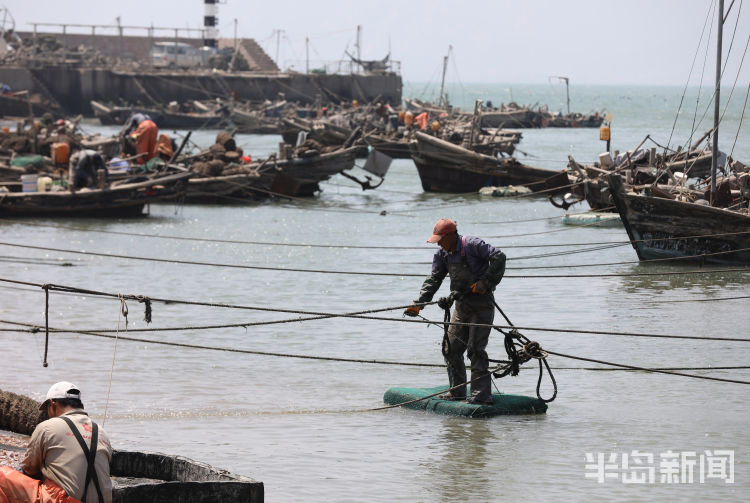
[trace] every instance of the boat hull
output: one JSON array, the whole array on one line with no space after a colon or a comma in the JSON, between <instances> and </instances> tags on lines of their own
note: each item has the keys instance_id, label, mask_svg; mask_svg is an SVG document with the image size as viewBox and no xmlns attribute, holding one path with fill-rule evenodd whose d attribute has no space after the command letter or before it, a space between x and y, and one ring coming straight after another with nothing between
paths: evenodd
<instances>
[{"instance_id":1,"label":"boat hull","mask_svg":"<svg viewBox=\"0 0 750 503\"><path fill-rule=\"evenodd\" d=\"M423 189L428 192L457 193L477 192L482 187L493 186L523 185L534 191L545 189L545 180L561 172L524 165L512 158L498 158L480 154L422 133L417 133L415 142L411 142L412 158L417 168Z\"/></svg>"},{"instance_id":2,"label":"boat hull","mask_svg":"<svg viewBox=\"0 0 750 503\"><path fill-rule=\"evenodd\" d=\"M228 204L234 202L246 202L264 199L271 196L309 197L320 191L319 183L345 170L351 169L354 165L357 148L350 148L308 157L298 157L281 160L269 160L249 166L256 169L252 173L212 177L194 177L189 182L184 202L210 204Z\"/></svg>"},{"instance_id":3,"label":"boat hull","mask_svg":"<svg viewBox=\"0 0 750 503\"><path fill-rule=\"evenodd\" d=\"M234 202L243 202L259 200L267 198L272 177L266 177L255 174L240 174L235 175L212 177L194 177L189 180L184 202L200 204L228 204Z\"/></svg>"},{"instance_id":4,"label":"boat hull","mask_svg":"<svg viewBox=\"0 0 750 503\"><path fill-rule=\"evenodd\" d=\"M696 262L714 264L750 265L750 216L733 211L669 199L626 193L619 175L610 175L609 183L613 199L639 260L647 260L685 257L678 262Z\"/></svg>"},{"instance_id":5,"label":"boat hull","mask_svg":"<svg viewBox=\"0 0 750 503\"><path fill-rule=\"evenodd\" d=\"M0 194L0 215L28 217L138 217L143 215L143 210L146 204L177 199L185 194L185 184L192 173L180 173L142 182L126 184L105 189L73 192L50 192L8 193Z\"/></svg>"},{"instance_id":6,"label":"boat hull","mask_svg":"<svg viewBox=\"0 0 750 503\"><path fill-rule=\"evenodd\" d=\"M206 113L190 113L172 112L145 107L109 107L97 102L91 102L92 108L96 117L102 125L124 125L134 113L140 113L147 114L157 125L161 129L184 129L217 128L222 126L226 121L220 114Z\"/></svg>"},{"instance_id":7,"label":"boat hull","mask_svg":"<svg viewBox=\"0 0 750 503\"><path fill-rule=\"evenodd\" d=\"M319 183L328 179L337 174L354 167L357 150L357 146L307 158L301 157L278 161L275 167L280 171L273 183L271 190L282 195L301 196L312 196L320 190ZM278 183L283 179L283 184Z\"/></svg>"},{"instance_id":8,"label":"boat hull","mask_svg":"<svg viewBox=\"0 0 750 503\"><path fill-rule=\"evenodd\" d=\"M481 126L492 128L538 128L542 126L542 118L540 113L525 109L522 109L502 112L500 111L490 111L481 113Z\"/></svg>"}]
</instances>

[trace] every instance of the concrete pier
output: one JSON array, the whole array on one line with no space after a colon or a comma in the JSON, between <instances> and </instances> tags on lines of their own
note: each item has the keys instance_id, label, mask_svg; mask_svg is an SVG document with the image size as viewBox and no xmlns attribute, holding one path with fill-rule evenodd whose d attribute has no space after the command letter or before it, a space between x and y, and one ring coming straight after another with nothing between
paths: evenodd
<instances>
[{"instance_id":1,"label":"concrete pier","mask_svg":"<svg viewBox=\"0 0 750 503\"><path fill-rule=\"evenodd\" d=\"M151 48L155 42L181 42L197 48L202 45L202 39L177 37L177 28L174 37L152 37L104 34L96 30L105 28L92 26L90 34L66 33L63 25L63 33L18 32L26 44L34 44L43 38L55 40L65 50L61 53L41 54L22 63L0 65L0 82L10 85L14 91L28 90L58 103L65 113L91 115L90 101L131 103L146 106L164 105L171 101L201 100L233 97L237 99L258 101L279 99L281 92L287 101L313 103L319 99L323 102L357 99L363 103L378 100L395 105L401 103L402 81L399 74L387 71L374 74L330 73L326 74L282 72L254 39L219 39L219 48L235 48L248 64L249 71L237 72L216 71L203 68L172 70L151 68ZM114 63L110 66L92 66L94 62L76 59L75 52L79 46L90 46Z\"/></svg>"},{"instance_id":2,"label":"concrete pier","mask_svg":"<svg viewBox=\"0 0 750 503\"><path fill-rule=\"evenodd\" d=\"M332 75L281 73L260 74L253 72L237 73L202 71L175 71L171 72L135 71L120 71L104 68L72 68L61 66L48 66L40 68L8 67L4 66L0 68L0 81L9 85L15 90L26 90L54 98L68 114L91 115L90 101L141 103L145 105L164 104L173 101L201 100L228 97L233 94L238 100L277 100L282 92L285 100L312 103L319 99L325 102L333 100L358 100L364 103L377 99L386 103L400 104L402 89L401 76L393 73L370 75Z\"/></svg>"}]
</instances>

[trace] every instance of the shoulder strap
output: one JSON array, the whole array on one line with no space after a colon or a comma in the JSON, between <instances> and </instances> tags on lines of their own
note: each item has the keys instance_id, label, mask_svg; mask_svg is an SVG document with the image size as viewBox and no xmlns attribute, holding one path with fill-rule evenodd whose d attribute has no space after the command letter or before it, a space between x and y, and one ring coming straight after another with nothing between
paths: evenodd
<instances>
[{"instance_id":1,"label":"shoulder strap","mask_svg":"<svg viewBox=\"0 0 750 503\"><path fill-rule=\"evenodd\" d=\"M87 472L81 502L85 503L87 490L89 483L93 480L97 492L99 503L103 503L103 496L100 487L98 476L96 473L94 464L97 450L98 440L98 425L92 421L92 427L91 448L90 450L77 427L70 418L63 416L58 416L66 422L73 433L84 453L87 463Z\"/></svg>"},{"instance_id":2,"label":"shoulder strap","mask_svg":"<svg viewBox=\"0 0 750 503\"><path fill-rule=\"evenodd\" d=\"M466 254L465 248L466 242L466 236L464 235L465 236L461 236L461 253L460 253L462 257L467 255Z\"/></svg>"}]
</instances>

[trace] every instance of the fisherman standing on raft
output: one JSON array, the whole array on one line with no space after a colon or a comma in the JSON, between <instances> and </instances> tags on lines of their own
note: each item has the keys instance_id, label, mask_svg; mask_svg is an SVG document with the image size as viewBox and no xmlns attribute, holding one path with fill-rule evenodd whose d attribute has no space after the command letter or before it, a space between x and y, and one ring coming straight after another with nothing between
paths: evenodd
<instances>
[{"instance_id":1,"label":"fisherman standing on raft","mask_svg":"<svg viewBox=\"0 0 750 503\"><path fill-rule=\"evenodd\" d=\"M442 350L447 364L450 388L466 383L466 371L463 354L466 350L471 363L471 395L467 401L466 386L461 386L437 397L444 400L465 400L472 404L491 405L493 401L491 390L491 375L488 369L489 363L486 348L494 316L494 299L493 292L504 275L506 255L498 249L486 243L481 238L458 235L456 223L448 219L439 219L436 224L432 235L426 242L439 244L440 249L434 254L431 274L424 282L418 299L403 313L410 316L417 316L421 309L420 304L431 301L446 275L450 275L450 290L455 302L455 309L451 319L451 323L462 323L481 324L485 326L464 326L450 325Z\"/></svg>"}]
</instances>

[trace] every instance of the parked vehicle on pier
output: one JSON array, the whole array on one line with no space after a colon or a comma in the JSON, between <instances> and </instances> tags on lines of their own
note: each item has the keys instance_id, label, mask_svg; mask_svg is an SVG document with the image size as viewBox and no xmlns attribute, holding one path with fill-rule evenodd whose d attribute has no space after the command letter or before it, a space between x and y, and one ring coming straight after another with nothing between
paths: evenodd
<instances>
[{"instance_id":1,"label":"parked vehicle on pier","mask_svg":"<svg viewBox=\"0 0 750 503\"><path fill-rule=\"evenodd\" d=\"M162 68L188 68L200 66L204 65L203 56L201 50L185 43L179 42L155 42L151 50L151 60L152 66Z\"/></svg>"}]
</instances>

